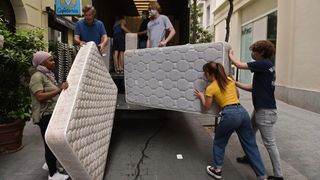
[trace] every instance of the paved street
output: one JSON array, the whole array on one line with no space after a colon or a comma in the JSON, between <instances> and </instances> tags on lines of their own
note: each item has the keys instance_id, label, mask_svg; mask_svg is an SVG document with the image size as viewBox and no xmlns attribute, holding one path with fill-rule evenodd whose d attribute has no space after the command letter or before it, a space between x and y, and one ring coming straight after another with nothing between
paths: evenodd
<instances>
[{"instance_id":1,"label":"paved street","mask_svg":"<svg viewBox=\"0 0 320 180\"><path fill-rule=\"evenodd\" d=\"M152 110L150 111L118 111L116 115L111 144L105 174L105 179L120 180L172 180L181 179L185 180L212 179L205 173L205 166L211 162L211 129L206 126L213 124L213 119L206 115L199 115L159 110ZM319 179L320 159L320 114L313 113L278 101L279 113L279 118L275 129L285 175L286 179ZM28 123L25 128L23 142L25 147L20 151L13 154L4 155L0 156L0 180L22 180L47 179L47 172L41 169L42 164L44 163L43 146L38 127ZM242 151L236 135L233 135L227 148L223 175L225 180L244 179L255 179L253 172L249 166L236 163L234 158L241 155ZM258 140L260 148L268 174L272 174L271 164L267 153L261 142L259 135ZM252 108L250 94L241 92L241 102L250 112ZM177 159L177 154L181 154L184 159Z\"/></svg>"}]
</instances>

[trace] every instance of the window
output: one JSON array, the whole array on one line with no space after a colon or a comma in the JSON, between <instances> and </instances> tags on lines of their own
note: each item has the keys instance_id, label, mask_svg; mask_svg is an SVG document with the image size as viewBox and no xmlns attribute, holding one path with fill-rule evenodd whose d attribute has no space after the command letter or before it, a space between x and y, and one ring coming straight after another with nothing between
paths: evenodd
<instances>
[{"instance_id":1,"label":"window","mask_svg":"<svg viewBox=\"0 0 320 180\"><path fill-rule=\"evenodd\" d=\"M54 43L58 42L62 42L62 35L61 31L58 30L50 27L48 27L48 41L50 42L54 42Z\"/></svg>"},{"instance_id":2,"label":"window","mask_svg":"<svg viewBox=\"0 0 320 180\"><path fill-rule=\"evenodd\" d=\"M206 9L206 26L209 27L210 25L210 5L208 5Z\"/></svg>"}]
</instances>

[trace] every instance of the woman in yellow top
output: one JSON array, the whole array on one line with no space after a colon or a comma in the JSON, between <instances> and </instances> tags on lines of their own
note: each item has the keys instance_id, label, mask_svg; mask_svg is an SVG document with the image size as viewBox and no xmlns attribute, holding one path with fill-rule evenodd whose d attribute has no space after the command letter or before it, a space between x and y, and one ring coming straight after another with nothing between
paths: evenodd
<instances>
[{"instance_id":1,"label":"woman in yellow top","mask_svg":"<svg viewBox=\"0 0 320 180\"><path fill-rule=\"evenodd\" d=\"M203 66L204 76L207 80L211 82L209 86L206 88L205 93L195 89L195 97L199 98L203 106L207 109L209 109L214 101L221 107L221 119L214 138L213 147L213 165L206 168L208 174L217 179L222 179L222 167L224 158L225 148L232 133L236 132L245 153L248 156L251 163L252 167L256 174L258 179L266 179L265 171L256 142L254 132L251 125L250 118L247 112L239 103L236 86L234 81L226 75L223 67L221 64L213 62L208 62Z\"/></svg>"}]
</instances>

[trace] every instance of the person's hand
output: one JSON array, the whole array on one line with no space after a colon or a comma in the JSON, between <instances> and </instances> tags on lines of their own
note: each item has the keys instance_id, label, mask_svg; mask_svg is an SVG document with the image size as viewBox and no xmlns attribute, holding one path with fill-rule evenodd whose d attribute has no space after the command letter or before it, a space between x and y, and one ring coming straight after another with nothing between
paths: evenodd
<instances>
[{"instance_id":1,"label":"person's hand","mask_svg":"<svg viewBox=\"0 0 320 180\"><path fill-rule=\"evenodd\" d=\"M237 87L239 87L239 81L235 81L236 88Z\"/></svg>"},{"instance_id":2,"label":"person's hand","mask_svg":"<svg viewBox=\"0 0 320 180\"><path fill-rule=\"evenodd\" d=\"M82 47L87 43L83 41L82 42L81 40L79 44L81 48Z\"/></svg>"},{"instance_id":3,"label":"person's hand","mask_svg":"<svg viewBox=\"0 0 320 180\"><path fill-rule=\"evenodd\" d=\"M100 43L98 46L101 53L104 49L105 45L104 43Z\"/></svg>"},{"instance_id":4,"label":"person's hand","mask_svg":"<svg viewBox=\"0 0 320 180\"><path fill-rule=\"evenodd\" d=\"M66 82L68 81L64 82L60 85L60 89L63 90L67 89L68 87L68 82Z\"/></svg>"},{"instance_id":5,"label":"person's hand","mask_svg":"<svg viewBox=\"0 0 320 180\"><path fill-rule=\"evenodd\" d=\"M229 60L231 60L235 59L234 52L231 48L229 51Z\"/></svg>"},{"instance_id":6,"label":"person's hand","mask_svg":"<svg viewBox=\"0 0 320 180\"><path fill-rule=\"evenodd\" d=\"M200 91L197 89L194 90L194 95L199 99L201 99L201 97L204 97L204 93Z\"/></svg>"},{"instance_id":7,"label":"person's hand","mask_svg":"<svg viewBox=\"0 0 320 180\"><path fill-rule=\"evenodd\" d=\"M162 41L159 43L159 47L163 47L166 46L167 42L166 41Z\"/></svg>"}]
</instances>

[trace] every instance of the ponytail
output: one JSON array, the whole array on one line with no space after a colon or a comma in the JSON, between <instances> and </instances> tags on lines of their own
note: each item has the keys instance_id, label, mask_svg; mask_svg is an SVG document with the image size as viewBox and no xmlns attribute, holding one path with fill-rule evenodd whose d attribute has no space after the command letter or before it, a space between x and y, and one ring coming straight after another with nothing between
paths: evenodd
<instances>
[{"instance_id":1,"label":"ponytail","mask_svg":"<svg viewBox=\"0 0 320 180\"><path fill-rule=\"evenodd\" d=\"M225 91L229 81L226 74L224 70L224 67L219 63L217 63L210 61L203 66L203 70L204 72L208 72L209 75L214 75L216 80L217 80L218 85L222 92L224 92Z\"/></svg>"}]
</instances>

